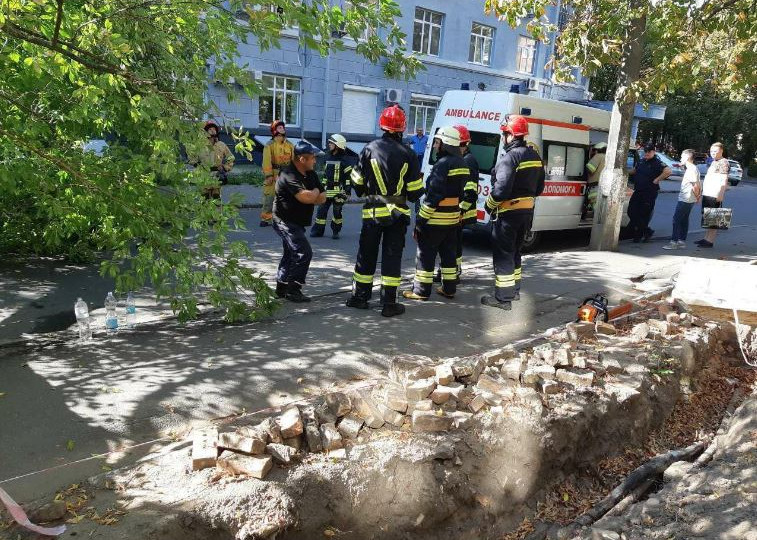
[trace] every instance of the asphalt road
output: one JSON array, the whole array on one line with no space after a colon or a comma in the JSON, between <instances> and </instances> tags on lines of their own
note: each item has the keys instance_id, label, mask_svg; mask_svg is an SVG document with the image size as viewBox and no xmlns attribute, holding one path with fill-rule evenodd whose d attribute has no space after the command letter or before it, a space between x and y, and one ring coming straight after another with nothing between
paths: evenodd
<instances>
[{"instance_id":1,"label":"asphalt road","mask_svg":"<svg viewBox=\"0 0 757 540\"><path fill-rule=\"evenodd\" d=\"M166 323L159 326L143 326L81 347L73 340L60 345L0 347L0 485L23 500L101 470L130 463L142 453L160 448L164 442L148 442L210 419L286 403L358 377L371 377L384 370L388 356L401 352L446 357L469 354L506 344L573 318L579 301L600 291L608 294L612 301L637 294L629 278L643 273L662 278L673 275L688 256L750 260L757 256L757 186L744 184L729 192L728 204L734 208L734 229L720 236L715 249L667 252L661 249L670 233L675 194L663 194L659 198L653 224L658 236L648 244L623 243L617 254L582 251L589 237L581 232L548 235L540 251L525 258L523 298L510 313L481 306L477 299L492 287L491 264L486 237L466 238L464 281L454 302L435 297L428 302L408 304L408 312L400 318L382 319L377 308L362 312L345 308L359 234L359 206L347 206L342 239L320 238L313 241L315 257L306 290L317 297L307 307L285 304L273 319L244 325L197 323L182 327ZM48 262L43 271L33 267L31 273L2 271L4 320L24 321L26 315L58 306L67 312L82 289L104 294L110 284L95 277L93 269L69 267L56 274L56 265ZM271 228L257 228L258 210L242 211L250 230L237 236L250 243L257 257L249 263L272 278L280 253L280 242ZM409 279L414 269L414 244L408 234L402 273ZM114 451L144 441L144 447L76 464L96 453ZM8 300L10 279L25 286L14 303ZM10 481L5 480L36 471L46 471ZM702 237L694 225L691 240ZM42 274L41 289L33 286ZM42 306L27 308L30 301Z\"/></svg>"}]
</instances>

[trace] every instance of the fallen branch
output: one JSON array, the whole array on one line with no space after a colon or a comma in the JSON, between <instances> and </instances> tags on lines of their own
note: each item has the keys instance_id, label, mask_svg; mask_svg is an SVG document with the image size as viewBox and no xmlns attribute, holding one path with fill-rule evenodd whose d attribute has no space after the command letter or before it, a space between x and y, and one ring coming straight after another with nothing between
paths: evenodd
<instances>
[{"instance_id":1,"label":"fallen branch","mask_svg":"<svg viewBox=\"0 0 757 540\"><path fill-rule=\"evenodd\" d=\"M662 474L669 466L678 461L690 461L703 452L709 442L705 440L693 444L683 449L675 450L656 456L636 469L606 497L587 512L576 519L569 527L590 525L606 514L630 493L649 479Z\"/></svg>"}]
</instances>

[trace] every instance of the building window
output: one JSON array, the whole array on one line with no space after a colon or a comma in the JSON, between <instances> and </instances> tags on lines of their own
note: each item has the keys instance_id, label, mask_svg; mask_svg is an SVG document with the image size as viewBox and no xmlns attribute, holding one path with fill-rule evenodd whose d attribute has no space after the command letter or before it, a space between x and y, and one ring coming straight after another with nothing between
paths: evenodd
<instances>
[{"instance_id":1,"label":"building window","mask_svg":"<svg viewBox=\"0 0 757 540\"><path fill-rule=\"evenodd\" d=\"M262 79L262 85L265 90L259 99L259 123L267 125L277 119L282 119L287 125L298 126L300 122L300 111L301 83L300 79L275 75L264 75Z\"/></svg>"},{"instance_id":2,"label":"building window","mask_svg":"<svg viewBox=\"0 0 757 540\"><path fill-rule=\"evenodd\" d=\"M533 70L534 61L536 49L536 42L534 39L524 36L519 36L517 52L517 71L532 74Z\"/></svg>"},{"instance_id":3,"label":"building window","mask_svg":"<svg viewBox=\"0 0 757 540\"><path fill-rule=\"evenodd\" d=\"M489 66L491 63L491 54L494 32L494 28L476 23L472 24L469 54L469 62Z\"/></svg>"},{"instance_id":4,"label":"building window","mask_svg":"<svg viewBox=\"0 0 757 540\"><path fill-rule=\"evenodd\" d=\"M418 129L423 129L426 134L430 133L438 107L438 102L432 100L416 98L412 98L410 102L410 121L408 127L410 131L414 132Z\"/></svg>"},{"instance_id":5,"label":"building window","mask_svg":"<svg viewBox=\"0 0 757 540\"><path fill-rule=\"evenodd\" d=\"M413 39L413 51L428 55L435 56L439 55L443 17L442 14L416 7L415 12Z\"/></svg>"}]
</instances>

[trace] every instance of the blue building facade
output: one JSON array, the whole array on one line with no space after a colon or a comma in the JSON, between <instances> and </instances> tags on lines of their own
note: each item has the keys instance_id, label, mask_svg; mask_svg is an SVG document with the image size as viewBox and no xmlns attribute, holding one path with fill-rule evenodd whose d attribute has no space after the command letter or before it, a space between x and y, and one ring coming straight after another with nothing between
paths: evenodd
<instances>
[{"instance_id":1,"label":"blue building facade","mask_svg":"<svg viewBox=\"0 0 757 540\"><path fill-rule=\"evenodd\" d=\"M552 52L551 45L536 42L526 33L525 25L515 29L484 13L484 0L398 0L403 15L397 22L407 35L407 48L414 51L426 68L409 81L386 78L382 65L372 64L355 52L356 42L345 38L347 49L324 57L299 45L297 28L282 29L281 49L262 51L253 42L239 45L239 64L248 66L265 89L262 95L250 98L239 90L235 99L227 100L227 89L219 85L211 85L207 93L217 108L217 117L231 127L243 127L264 142L269 135L268 126L273 119L283 118L286 122L290 136L303 137L318 145L328 135L339 132L344 134L356 150L380 133L376 124L379 114L388 103L397 102L408 112L408 134L417 128L430 129L440 99L447 90L456 90L467 87L472 90L516 90L536 96L562 100L587 99L588 80L579 76L574 84L553 84L550 71L544 67ZM558 22L558 8L553 7L547 15L552 21ZM348 0L333 0L332 4L349 9Z\"/></svg>"}]
</instances>

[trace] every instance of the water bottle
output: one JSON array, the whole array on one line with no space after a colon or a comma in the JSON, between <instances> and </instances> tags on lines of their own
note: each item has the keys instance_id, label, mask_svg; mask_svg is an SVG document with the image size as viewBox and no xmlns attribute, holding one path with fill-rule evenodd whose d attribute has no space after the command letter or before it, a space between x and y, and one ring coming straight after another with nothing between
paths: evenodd
<instances>
[{"instance_id":1,"label":"water bottle","mask_svg":"<svg viewBox=\"0 0 757 540\"><path fill-rule=\"evenodd\" d=\"M117 309L116 311L117 302L112 292L108 292L105 301L105 308L106 312L105 317L105 325L106 333L110 334L114 334L117 332L118 326Z\"/></svg>"},{"instance_id":2,"label":"water bottle","mask_svg":"<svg viewBox=\"0 0 757 540\"><path fill-rule=\"evenodd\" d=\"M87 305L80 296L75 303L75 314L78 326L79 340L83 342L88 341L92 339L92 333L91 322Z\"/></svg>"},{"instance_id":3,"label":"water bottle","mask_svg":"<svg viewBox=\"0 0 757 540\"><path fill-rule=\"evenodd\" d=\"M127 328L134 328L136 321L136 308L135 299L130 291L127 296L125 308L126 314L126 324Z\"/></svg>"}]
</instances>

